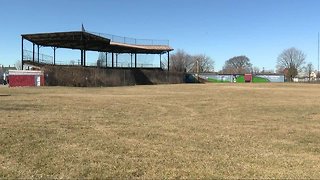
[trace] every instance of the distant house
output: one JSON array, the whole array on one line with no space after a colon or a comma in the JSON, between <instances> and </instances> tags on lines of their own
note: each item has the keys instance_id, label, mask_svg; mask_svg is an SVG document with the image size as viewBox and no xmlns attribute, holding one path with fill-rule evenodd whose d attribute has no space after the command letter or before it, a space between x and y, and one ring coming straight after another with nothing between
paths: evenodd
<instances>
[{"instance_id":1,"label":"distant house","mask_svg":"<svg viewBox=\"0 0 320 180\"><path fill-rule=\"evenodd\" d=\"M317 76L316 72L311 72L310 76L311 80L316 80Z\"/></svg>"},{"instance_id":2,"label":"distant house","mask_svg":"<svg viewBox=\"0 0 320 180\"><path fill-rule=\"evenodd\" d=\"M317 76L316 72L311 72L310 75L306 72L299 72L299 74L294 78L293 79L294 82L306 82L315 81L317 77ZM310 76L310 80L309 78Z\"/></svg>"}]
</instances>

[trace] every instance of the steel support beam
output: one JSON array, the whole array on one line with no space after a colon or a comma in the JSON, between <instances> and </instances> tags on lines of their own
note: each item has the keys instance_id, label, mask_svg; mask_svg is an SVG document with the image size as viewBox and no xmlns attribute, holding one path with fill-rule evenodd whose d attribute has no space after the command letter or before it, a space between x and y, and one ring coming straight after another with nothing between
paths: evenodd
<instances>
[{"instance_id":1,"label":"steel support beam","mask_svg":"<svg viewBox=\"0 0 320 180\"><path fill-rule=\"evenodd\" d=\"M118 67L118 53L116 53L116 67Z\"/></svg>"},{"instance_id":2,"label":"steel support beam","mask_svg":"<svg viewBox=\"0 0 320 180\"><path fill-rule=\"evenodd\" d=\"M135 53L135 68L137 68L137 53Z\"/></svg>"},{"instance_id":3,"label":"steel support beam","mask_svg":"<svg viewBox=\"0 0 320 180\"><path fill-rule=\"evenodd\" d=\"M39 53L40 49L40 47L41 46L37 45L38 53L37 51L38 63L40 63L40 51Z\"/></svg>"},{"instance_id":4,"label":"steel support beam","mask_svg":"<svg viewBox=\"0 0 320 180\"><path fill-rule=\"evenodd\" d=\"M83 50L81 50L81 66L83 66Z\"/></svg>"},{"instance_id":5,"label":"steel support beam","mask_svg":"<svg viewBox=\"0 0 320 180\"><path fill-rule=\"evenodd\" d=\"M106 67L108 67L108 52L105 53L106 57Z\"/></svg>"},{"instance_id":6,"label":"steel support beam","mask_svg":"<svg viewBox=\"0 0 320 180\"><path fill-rule=\"evenodd\" d=\"M86 50L83 50L84 55L82 56L84 57L83 64L84 68L86 65Z\"/></svg>"},{"instance_id":7,"label":"steel support beam","mask_svg":"<svg viewBox=\"0 0 320 180\"><path fill-rule=\"evenodd\" d=\"M56 65L56 49L58 48L55 47L53 48L54 52L53 64Z\"/></svg>"},{"instance_id":8,"label":"steel support beam","mask_svg":"<svg viewBox=\"0 0 320 180\"><path fill-rule=\"evenodd\" d=\"M170 69L170 51L168 51L168 72Z\"/></svg>"},{"instance_id":9,"label":"steel support beam","mask_svg":"<svg viewBox=\"0 0 320 180\"><path fill-rule=\"evenodd\" d=\"M160 68L163 68L161 66L162 58L162 54L160 54Z\"/></svg>"},{"instance_id":10,"label":"steel support beam","mask_svg":"<svg viewBox=\"0 0 320 180\"><path fill-rule=\"evenodd\" d=\"M32 61L35 62L35 44L33 42L33 57Z\"/></svg>"},{"instance_id":11,"label":"steel support beam","mask_svg":"<svg viewBox=\"0 0 320 180\"><path fill-rule=\"evenodd\" d=\"M24 39L22 36L21 50L22 51L21 54L21 63L22 67L21 67L23 71L24 61Z\"/></svg>"},{"instance_id":12,"label":"steel support beam","mask_svg":"<svg viewBox=\"0 0 320 180\"><path fill-rule=\"evenodd\" d=\"M112 69L114 66L114 53L112 51Z\"/></svg>"},{"instance_id":13,"label":"steel support beam","mask_svg":"<svg viewBox=\"0 0 320 180\"><path fill-rule=\"evenodd\" d=\"M132 69L133 59L133 54L131 52L131 62L130 66Z\"/></svg>"}]
</instances>

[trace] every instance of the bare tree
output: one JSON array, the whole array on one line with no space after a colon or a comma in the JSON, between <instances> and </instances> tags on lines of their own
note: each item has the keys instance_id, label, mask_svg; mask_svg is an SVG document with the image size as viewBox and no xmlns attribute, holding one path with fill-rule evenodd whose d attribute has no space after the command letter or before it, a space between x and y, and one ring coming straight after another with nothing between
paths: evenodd
<instances>
[{"instance_id":1,"label":"bare tree","mask_svg":"<svg viewBox=\"0 0 320 180\"><path fill-rule=\"evenodd\" d=\"M97 61L96 64L97 62L97 67L102 67L102 60L97 60Z\"/></svg>"},{"instance_id":2,"label":"bare tree","mask_svg":"<svg viewBox=\"0 0 320 180\"><path fill-rule=\"evenodd\" d=\"M99 52L99 55L97 61L97 65L98 67L102 67L104 63L105 65L106 62L106 58L107 60L106 55L106 53L104 52Z\"/></svg>"},{"instance_id":3,"label":"bare tree","mask_svg":"<svg viewBox=\"0 0 320 180\"><path fill-rule=\"evenodd\" d=\"M198 55L192 56L192 66L193 64L191 71L194 72L198 72L199 70L200 74L202 72L213 72L214 70L214 61L209 57L204 54L200 54Z\"/></svg>"},{"instance_id":4,"label":"bare tree","mask_svg":"<svg viewBox=\"0 0 320 180\"><path fill-rule=\"evenodd\" d=\"M70 60L70 65L76 65L76 61L74 60Z\"/></svg>"},{"instance_id":5,"label":"bare tree","mask_svg":"<svg viewBox=\"0 0 320 180\"><path fill-rule=\"evenodd\" d=\"M293 78L298 75L298 71L299 73L302 69L305 62L306 56L302 51L293 47L285 50L278 56L277 65L278 72L285 72L285 75L291 82Z\"/></svg>"},{"instance_id":6,"label":"bare tree","mask_svg":"<svg viewBox=\"0 0 320 180\"><path fill-rule=\"evenodd\" d=\"M178 49L176 53L171 55L170 60L170 67L172 71L182 72L187 71L187 72L192 68L193 64L192 60L192 56L186 53L184 50Z\"/></svg>"},{"instance_id":7,"label":"bare tree","mask_svg":"<svg viewBox=\"0 0 320 180\"><path fill-rule=\"evenodd\" d=\"M17 70L22 70L22 64L20 60L17 60L14 65Z\"/></svg>"},{"instance_id":8,"label":"bare tree","mask_svg":"<svg viewBox=\"0 0 320 180\"><path fill-rule=\"evenodd\" d=\"M179 49L176 53L171 55L170 66L172 71L183 72L198 72L197 69L200 72L213 72L214 68L214 61L208 56L207 56L204 54L195 55L193 56L187 53L183 50L181 50Z\"/></svg>"},{"instance_id":9,"label":"bare tree","mask_svg":"<svg viewBox=\"0 0 320 180\"><path fill-rule=\"evenodd\" d=\"M252 68L252 73L255 74L259 74L260 72L260 71L259 67L256 67L256 66Z\"/></svg>"},{"instance_id":10,"label":"bare tree","mask_svg":"<svg viewBox=\"0 0 320 180\"><path fill-rule=\"evenodd\" d=\"M314 67L313 69L313 65L311 62L307 64L305 68L306 74L307 72L309 83L311 79L311 72L312 74Z\"/></svg>"},{"instance_id":11,"label":"bare tree","mask_svg":"<svg viewBox=\"0 0 320 180\"><path fill-rule=\"evenodd\" d=\"M224 67L223 66L223 71L224 73L235 74L239 74L250 73L252 70L252 65L249 58L245 56L236 56L226 61Z\"/></svg>"}]
</instances>

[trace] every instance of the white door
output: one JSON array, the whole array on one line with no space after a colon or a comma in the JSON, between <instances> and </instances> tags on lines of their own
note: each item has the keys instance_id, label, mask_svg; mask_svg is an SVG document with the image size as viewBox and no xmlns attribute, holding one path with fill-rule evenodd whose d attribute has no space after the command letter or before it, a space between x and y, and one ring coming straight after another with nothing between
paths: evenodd
<instances>
[{"instance_id":1,"label":"white door","mask_svg":"<svg viewBox=\"0 0 320 180\"><path fill-rule=\"evenodd\" d=\"M36 86L41 86L41 83L40 76L36 76L35 78L36 80Z\"/></svg>"}]
</instances>

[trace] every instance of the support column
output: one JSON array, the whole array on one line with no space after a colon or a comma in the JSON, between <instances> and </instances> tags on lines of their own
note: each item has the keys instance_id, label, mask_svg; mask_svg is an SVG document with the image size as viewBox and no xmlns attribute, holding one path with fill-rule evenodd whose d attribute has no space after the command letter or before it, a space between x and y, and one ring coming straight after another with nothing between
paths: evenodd
<instances>
[{"instance_id":1,"label":"support column","mask_svg":"<svg viewBox=\"0 0 320 180\"><path fill-rule=\"evenodd\" d=\"M33 42L33 59L32 59L34 63L35 59L35 44Z\"/></svg>"},{"instance_id":2,"label":"support column","mask_svg":"<svg viewBox=\"0 0 320 180\"><path fill-rule=\"evenodd\" d=\"M83 63L84 68L86 65L86 50L83 50L83 55L84 53L83 58L84 56Z\"/></svg>"},{"instance_id":3,"label":"support column","mask_svg":"<svg viewBox=\"0 0 320 180\"><path fill-rule=\"evenodd\" d=\"M162 54L160 54L160 68L162 68L161 61L162 63Z\"/></svg>"},{"instance_id":4,"label":"support column","mask_svg":"<svg viewBox=\"0 0 320 180\"><path fill-rule=\"evenodd\" d=\"M135 68L137 68L137 53L135 53Z\"/></svg>"},{"instance_id":5,"label":"support column","mask_svg":"<svg viewBox=\"0 0 320 180\"><path fill-rule=\"evenodd\" d=\"M114 53L112 51L112 69L114 66Z\"/></svg>"},{"instance_id":6,"label":"support column","mask_svg":"<svg viewBox=\"0 0 320 180\"><path fill-rule=\"evenodd\" d=\"M22 36L21 50L22 51L21 54L21 63L22 67L21 67L23 71L24 61L24 39Z\"/></svg>"},{"instance_id":7,"label":"support column","mask_svg":"<svg viewBox=\"0 0 320 180\"><path fill-rule=\"evenodd\" d=\"M53 48L54 52L53 65L56 65L56 49L58 48L55 47Z\"/></svg>"},{"instance_id":8,"label":"support column","mask_svg":"<svg viewBox=\"0 0 320 180\"><path fill-rule=\"evenodd\" d=\"M116 53L116 67L118 67L118 53Z\"/></svg>"},{"instance_id":9,"label":"support column","mask_svg":"<svg viewBox=\"0 0 320 180\"><path fill-rule=\"evenodd\" d=\"M40 47L41 46L37 45L38 50L37 54L38 58L38 64L40 61L39 57L40 59L40 52L39 54L40 48Z\"/></svg>"},{"instance_id":10,"label":"support column","mask_svg":"<svg viewBox=\"0 0 320 180\"><path fill-rule=\"evenodd\" d=\"M106 54L106 67L108 67L107 63L108 65L108 53L106 52L105 56Z\"/></svg>"},{"instance_id":11,"label":"support column","mask_svg":"<svg viewBox=\"0 0 320 180\"><path fill-rule=\"evenodd\" d=\"M168 51L168 72L170 69L170 51Z\"/></svg>"},{"instance_id":12,"label":"support column","mask_svg":"<svg viewBox=\"0 0 320 180\"><path fill-rule=\"evenodd\" d=\"M131 62L130 66L132 69L133 59L133 54L131 52Z\"/></svg>"},{"instance_id":13,"label":"support column","mask_svg":"<svg viewBox=\"0 0 320 180\"><path fill-rule=\"evenodd\" d=\"M81 50L81 66L83 66L83 50Z\"/></svg>"}]
</instances>

